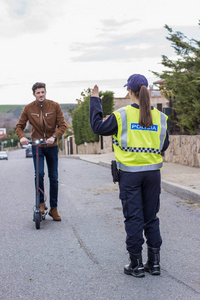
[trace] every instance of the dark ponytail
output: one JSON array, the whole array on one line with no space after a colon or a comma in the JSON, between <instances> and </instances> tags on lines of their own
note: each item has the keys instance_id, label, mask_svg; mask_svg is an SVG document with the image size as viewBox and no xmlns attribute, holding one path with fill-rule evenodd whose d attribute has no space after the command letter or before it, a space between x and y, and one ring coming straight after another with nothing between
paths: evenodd
<instances>
[{"instance_id":1,"label":"dark ponytail","mask_svg":"<svg viewBox=\"0 0 200 300\"><path fill-rule=\"evenodd\" d=\"M143 84L138 92L134 92L136 97L139 101L140 112L139 121L140 126L142 126L146 128L153 125L151 110L150 99L149 93L147 88Z\"/></svg>"}]
</instances>

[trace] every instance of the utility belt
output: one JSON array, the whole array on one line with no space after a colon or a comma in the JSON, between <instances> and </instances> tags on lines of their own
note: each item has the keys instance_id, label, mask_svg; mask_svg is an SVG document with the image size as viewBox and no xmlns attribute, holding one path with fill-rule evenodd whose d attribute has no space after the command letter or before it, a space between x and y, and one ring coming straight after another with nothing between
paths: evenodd
<instances>
[{"instance_id":1,"label":"utility belt","mask_svg":"<svg viewBox=\"0 0 200 300\"><path fill-rule=\"evenodd\" d=\"M119 182L119 169L118 171L116 160L112 160L111 163L111 172L113 179L113 181L114 183Z\"/></svg>"}]
</instances>

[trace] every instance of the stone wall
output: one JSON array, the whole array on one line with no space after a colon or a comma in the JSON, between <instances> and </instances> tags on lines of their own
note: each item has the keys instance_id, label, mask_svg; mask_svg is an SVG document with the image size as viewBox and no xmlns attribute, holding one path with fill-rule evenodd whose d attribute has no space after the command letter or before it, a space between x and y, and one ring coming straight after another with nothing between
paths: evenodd
<instances>
[{"instance_id":1,"label":"stone wall","mask_svg":"<svg viewBox=\"0 0 200 300\"><path fill-rule=\"evenodd\" d=\"M112 142L112 136L99 136L99 142L90 143L86 143L78 146L76 145L74 140L75 140L73 135L71 138L71 141L73 150L71 154L70 151L69 141L65 140L65 143L66 155L75 154L102 154L106 153L111 152L113 151Z\"/></svg>"},{"instance_id":2,"label":"stone wall","mask_svg":"<svg viewBox=\"0 0 200 300\"><path fill-rule=\"evenodd\" d=\"M170 143L169 147L165 153L164 161L169 162L185 165L192 167L200 167L200 135L191 136L183 135L169 135ZM70 148L68 143L65 139L65 149L66 155L73 154L101 154L111 152L113 151L112 142L112 137L108 136L100 137L98 142L90 143L86 143L76 147L73 135L71 141L73 150L71 154L69 150ZM101 140L102 137L102 142Z\"/></svg>"},{"instance_id":3,"label":"stone wall","mask_svg":"<svg viewBox=\"0 0 200 300\"><path fill-rule=\"evenodd\" d=\"M200 135L195 135L191 136L187 135L169 135L170 143L169 147L165 153L165 161L168 162L176 163L192 167L200 167Z\"/></svg>"}]
</instances>

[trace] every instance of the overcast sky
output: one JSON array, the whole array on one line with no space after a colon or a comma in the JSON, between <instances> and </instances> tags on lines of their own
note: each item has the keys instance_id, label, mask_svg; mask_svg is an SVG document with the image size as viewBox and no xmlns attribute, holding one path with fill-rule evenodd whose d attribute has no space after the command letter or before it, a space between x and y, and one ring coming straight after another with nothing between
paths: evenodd
<instances>
[{"instance_id":1,"label":"overcast sky","mask_svg":"<svg viewBox=\"0 0 200 300\"><path fill-rule=\"evenodd\" d=\"M75 103L84 89L91 88L96 82L102 91L110 90L114 92L116 97L122 97L126 95L126 90L123 86L131 74L140 73L146 76L151 86L156 79L149 70L162 72L161 55L165 54L170 58L176 58L174 51L166 37L168 33L164 27L165 23L175 30L183 32L189 38L195 38L200 40L200 31L198 23L200 19L200 0L191 0L186 3L180 0L122 0L7 0L0 0L0 104L26 104L34 100L31 89L32 85L39 80L47 84L47 97L60 103Z\"/></svg>"}]
</instances>

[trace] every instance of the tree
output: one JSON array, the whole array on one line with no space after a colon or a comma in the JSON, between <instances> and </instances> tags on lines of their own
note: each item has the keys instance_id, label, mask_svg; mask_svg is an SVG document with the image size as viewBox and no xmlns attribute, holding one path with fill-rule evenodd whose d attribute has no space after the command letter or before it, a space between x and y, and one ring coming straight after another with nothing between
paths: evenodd
<instances>
[{"instance_id":1,"label":"tree","mask_svg":"<svg viewBox=\"0 0 200 300\"><path fill-rule=\"evenodd\" d=\"M156 72L152 72L164 80L164 84L160 88L166 97L171 98L174 112L175 110L176 116L175 123L180 127L183 133L196 134L200 132L200 41L193 39L189 39L182 33L178 31L174 32L167 24L165 27L168 31L168 35L167 39L171 42L176 54L178 55L178 59L173 61L163 54L162 59L162 64L166 69L160 74Z\"/></svg>"},{"instance_id":2,"label":"tree","mask_svg":"<svg viewBox=\"0 0 200 300\"><path fill-rule=\"evenodd\" d=\"M113 99L114 97L114 93L110 91L102 92L100 91L99 95L100 97L103 96L102 102L103 116L104 117L106 117L106 115L110 115L113 111L114 107L114 103Z\"/></svg>"},{"instance_id":3,"label":"tree","mask_svg":"<svg viewBox=\"0 0 200 300\"><path fill-rule=\"evenodd\" d=\"M85 100L81 102L74 111L73 113L73 117L72 121L75 140L76 145L79 145L84 143L87 142L87 143L92 142L96 142L99 140L99 136L93 133L93 132L90 125L89 116L89 106L90 96L88 96L83 99Z\"/></svg>"}]
</instances>

